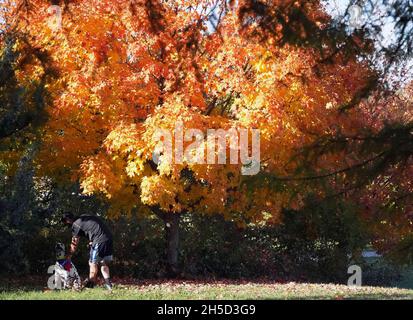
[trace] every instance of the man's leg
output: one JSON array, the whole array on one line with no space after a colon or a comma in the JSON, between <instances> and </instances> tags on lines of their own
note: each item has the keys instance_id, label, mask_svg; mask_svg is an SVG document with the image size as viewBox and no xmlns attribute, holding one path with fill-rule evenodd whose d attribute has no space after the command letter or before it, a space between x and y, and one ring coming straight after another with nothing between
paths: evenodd
<instances>
[{"instance_id":1,"label":"man's leg","mask_svg":"<svg viewBox=\"0 0 413 320\"><path fill-rule=\"evenodd\" d=\"M98 272L98 264L93 262L89 262L90 270L89 275L89 279L94 283L96 283Z\"/></svg>"},{"instance_id":2,"label":"man's leg","mask_svg":"<svg viewBox=\"0 0 413 320\"><path fill-rule=\"evenodd\" d=\"M102 262L101 270L102 276L103 276L105 280L106 279L110 278L110 272L109 267L105 261Z\"/></svg>"},{"instance_id":3,"label":"man's leg","mask_svg":"<svg viewBox=\"0 0 413 320\"><path fill-rule=\"evenodd\" d=\"M84 282L84 286L89 288L93 288L96 283L97 279L98 271L98 256L97 258L98 251L98 247L96 246L92 246L90 250L89 267L89 278Z\"/></svg>"},{"instance_id":4,"label":"man's leg","mask_svg":"<svg viewBox=\"0 0 413 320\"><path fill-rule=\"evenodd\" d=\"M105 287L110 290L112 290L112 284L110 278L109 261L110 260L103 259L101 267L101 272L105 282Z\"/></svg>"},{"instance_id":5,"label":"man's leg","mask_svg":"<svg viewBox=\"0 0 413 320\"><path fill-rule=\"evenodd\" d=\"M103 276L105 282L105 286L108 290L112 290L112 284L110 278L110 274L109 265L111 262L113 258L112 253L113 255L113 245L112 240L107 240L109 241L104 242L101 247L101 257L103 257L102 261L101 262L101 272Z\"/></svg>"}]
</instances>

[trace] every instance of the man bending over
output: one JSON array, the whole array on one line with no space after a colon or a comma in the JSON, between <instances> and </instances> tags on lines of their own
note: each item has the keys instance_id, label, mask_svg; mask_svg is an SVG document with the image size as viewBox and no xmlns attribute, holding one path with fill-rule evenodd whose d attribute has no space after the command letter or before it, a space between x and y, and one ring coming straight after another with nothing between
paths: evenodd
<instances>
[{"instance_id":1,"label":"man bending over","mask_svg":"<svg viewBox=\"0 0 413 320\"><path fill-rule=\"evenodd\" d=\"M69 253L67 258L70 259L76 250L81 236L89 239L90 251L89 264L90 268L89 277L84 283L84 287L92 288L95 286L97 279L99 264L101 265L101 272L105 281L105 286L108 290L112 290L112 285L110 279L109 263L113 260L113 247L112 234L104 223L99 217L85 214L77 217L70 213L64 213L62 220L66 225L72 226L72 239Z\"/></svg>"}]
</instances>

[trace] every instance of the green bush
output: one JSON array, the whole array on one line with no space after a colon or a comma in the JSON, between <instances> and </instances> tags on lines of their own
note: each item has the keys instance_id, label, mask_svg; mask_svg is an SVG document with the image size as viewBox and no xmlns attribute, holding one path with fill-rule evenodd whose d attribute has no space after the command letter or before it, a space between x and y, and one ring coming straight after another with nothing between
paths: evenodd
<instances>
[{"instance_id":1,"label":"green bush","mask_svg":"<svg viewBox=\"0 0 413 320\"><path fill-rule=\"evenodd\" d=\"M268 277L276 279L282 279L314 281L328 281L343 282L348 278L347 271L348 265L355 254L359 253L366 244L367 240L363 232L363 227L357 216L353 207L343 203L329 202L318 203L309 201L308 205L301 211L283 211L283 224L276 226L250 226L245 229L238 229L234 223L226 221L219 217L204 217L197 215L187 218L183 223L181 255L182 266L186 274L232 278L246 277L251 278Z\"/></svg>"}]
</instances>

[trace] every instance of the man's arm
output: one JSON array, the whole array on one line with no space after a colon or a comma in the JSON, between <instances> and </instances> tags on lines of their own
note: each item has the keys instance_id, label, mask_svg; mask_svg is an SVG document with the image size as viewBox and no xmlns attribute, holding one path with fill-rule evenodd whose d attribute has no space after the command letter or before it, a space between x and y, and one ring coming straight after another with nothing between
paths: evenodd
<instances>
[{"instance_id":1,"label":"man's arm","mask_svg":"<svg viewBox=\"0 0 413 320\"><path fill-rule=\"evenodd\" d=\"M75 252L77 248L79 241L80 238L77 236L73 236L72 239L69 252L68 256L69 260L71 257Z\"/></svg>"}]
</instances>

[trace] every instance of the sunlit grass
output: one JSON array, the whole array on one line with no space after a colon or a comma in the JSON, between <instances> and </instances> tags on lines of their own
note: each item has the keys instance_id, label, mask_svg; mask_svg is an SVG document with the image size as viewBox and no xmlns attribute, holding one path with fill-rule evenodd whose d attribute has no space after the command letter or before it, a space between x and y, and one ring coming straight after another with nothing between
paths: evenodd
<instances>
[{"instance_id":1,"label":"sunlit grass","mask_svg":"<svg viewBox=\"0 0 413 320\"><path fill-rule=\"evenodd\" d=\"M146 300L159 299L163 300L184 299L213 299L329 299L413 299L413 290L393 288L369 287L349 287L344 285L326 284L291 283L283 284L268 282L239 282L231 281L205 282L183 281L166 281L150 282L127 284L117 284L111 293L102 288L86 289L80 292L68 291L55 291L31 288L13 288L1 289L0 300L9 299L49 300Z\"/></svg>"}]
</instances>

